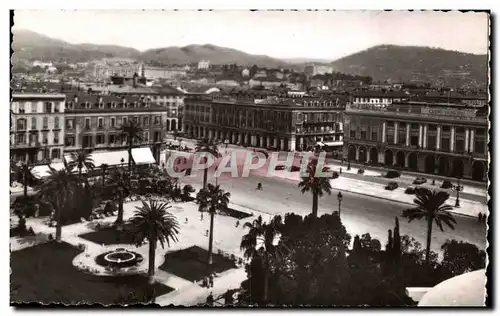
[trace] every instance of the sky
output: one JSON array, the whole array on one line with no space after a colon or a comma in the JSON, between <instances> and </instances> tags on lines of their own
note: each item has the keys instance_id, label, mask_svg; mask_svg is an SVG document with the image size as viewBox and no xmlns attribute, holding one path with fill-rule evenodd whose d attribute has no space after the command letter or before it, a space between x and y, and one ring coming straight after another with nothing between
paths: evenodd
<instances>
[{"instance_id":1,"label":"sky","mask_svg":"<svg viewBox=\"0 0 500 316\"><path fill-rule=\"evenodd\" d=\"M420 12L397 11L203 11L74 11L50 10L38 11L16 10L14 17L14 28L30 30L72 43L88 43L117 45L131 47L141 50L171 46L183 46L191 44L212 44L236 49L253 54L262 54L279 58L304 58L334 60L376 45L385 44L427 46L478 54L486 54L488 50L488 17L486 13L437 12L431 11Z\"/></svg>"}]
</instances>

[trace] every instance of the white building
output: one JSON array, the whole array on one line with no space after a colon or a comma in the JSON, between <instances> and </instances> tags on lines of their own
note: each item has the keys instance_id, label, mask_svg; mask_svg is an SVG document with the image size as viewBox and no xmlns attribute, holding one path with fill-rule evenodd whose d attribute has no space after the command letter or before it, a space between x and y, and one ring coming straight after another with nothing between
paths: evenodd
<instances>
[{"instance_id":1,"label":"white building","mask_svg":"<svg viewBox=\"0 0 500 316\"><path fill-rule=\"evenodd\" d=\"M333 67L329 66L317 65L310 65L305 67L304 72L306 75L313 76L320 74L329 74L333 73Z\"/></svg>"},{"instance_id":2,"label":"white building","mask_svg":"<svg viewBox=\"0 0 500 316\"><path fill-rule=\"evenodd\" d=\"M64 122L65 102L66 96L63 94L47 94L23 93L21 94L13 94L11 104L11 120L12 124L10 128L10 155L14 160L32 163L43 162L60 162L62 158L62 154L64 150L64 132L65 126Z\"/></svg>"},{"instance_id":3,"label":"white building","mask_svg":"<svg viewBox=\"0 0 500 316\"><path fill-rule=\"evenodd\" d=\"M249 69L246 68L242 70L242 77L248 77L250 76L250 72Z\"/></svg>"},{"instance_id":4,"label":"white building","mask_svg":"<svg viewBox=\"0 0 500 316\"><path fill-rule=\"evenodd\" d=\"M209 69L210 67L210 61L204 60L200 60L202 61L199 61L198 65L198 69Z\"/></svg>"}]
</instances>

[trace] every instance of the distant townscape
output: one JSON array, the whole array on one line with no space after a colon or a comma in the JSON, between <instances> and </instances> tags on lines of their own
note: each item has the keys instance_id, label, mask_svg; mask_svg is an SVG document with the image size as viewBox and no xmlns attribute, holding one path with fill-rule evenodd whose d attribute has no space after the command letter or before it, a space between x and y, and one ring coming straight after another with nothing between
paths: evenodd
<instances>
[{"instance_id":1,"label":"distant townscape","mask_svg":"<svg viewBox=\"0 0 500 316\"><path fill-rule=\"evenodd\" d=\"M13 30L10 116L11 302L133 304L236 306L484 306L488 209L489 133L488 57L428 47L381 45L335 60L280 59L207 44L144 50L108 45L72 44L30 31Z\"/></svg>"}]
</instances>

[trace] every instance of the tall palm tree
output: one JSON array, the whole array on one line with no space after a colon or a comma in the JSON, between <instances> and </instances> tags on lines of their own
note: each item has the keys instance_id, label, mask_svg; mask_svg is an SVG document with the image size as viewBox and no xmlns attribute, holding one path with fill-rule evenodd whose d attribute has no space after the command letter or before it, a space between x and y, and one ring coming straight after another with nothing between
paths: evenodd
<instances>
[{"instance_id":1,"label":"tall palm tree","mask_svg":"<svg viewBox=\"0 0 500 316\"><path fill-rule=\"evenodd\" d=\"M78 186L72 174L66 169L57 170L49 166L49 174L42 183L39 188L39 193L43 200L51 204L54 210L57 223L56 228L56 241L61 242L62 225L61 218L61 213L71 199Z\"/></svg>"},{"instance_id":2,"label":"tall palm tree","mask_svg":"<svg viewBox=\"0 0 500 316\"><path fill-rule=\"evenodd\" d=\"M212 263L213 239L214 222L214 218L216 213L227 209L229 203L230 193L225 191L221 189L219 185L215 186L209 183L206 188L201 189L198 193L196 198L199 205L199 211L204 212L208 212L210 215L209 245L208 254L208 264L211 265Z\"/></svg>"},{"instance_id":3,"label":"tall palm tree","mask_svg":"<svg viewBox=\"0 0 500 316\"><path fill-rule=\"evenodd\" d=\"M27 198L28 194L28 186L34 184L36 180L36 178L33 173L33 167L26 163L22 163L18 165L12 165L10 166L15 168L14 169L18 175L18 177L21 179L21 183L23 184L23 195L25 199Z\"/></svg>"},{"instance_id":4,"label":"tall palm tree","mask_svg":"<svg viewBox=\"0 0 500 316\"><path fill-rule=\"evenodd\" d=\"M102 172L102 189L104 189L106 176L106 172L109 167L109 165L105 163L104 163L100 165L100 168Z\"/></svg>"},{"instance_id":5,"label":"tall palm tree","mask_svg":"<svg viewBox=\"0 0 500 316\"><path fill-rule=\"evenodd\" d=\"M203 139L198 140L196 145L195 148L195 153L205 153L210 154L215 157L220 157L220 153L218 148L218 144L213 138L211 139L207 138L203 138ZM203 184L203 188L206 188L207 184L208 167L204 169Z\"/></svg>"},{"instance_id":6,"label":"tall palm tree","mask_svg":"<svg viewBox=\"0 0 500 316\"><path fill-rule=\"evenodd\" d=\"M330 182L331 178L325 177L321 177L316 175L317 161L313 160L308 164L307 171L307 176L301 178L303 179L299 182L298 186L303 194L307 192L311 191L313 198L312 209L312 213L315 218L318 214L318 200L325 192L330 195L332 188ZM322 172L327 172L330 170L326 167L324 167ZM334 177L339 175L334 172Z\"/></svg>"},{"instance_id":7,"label":"tall palm tree","mask_svg":"<svg viewBox=\"0 0 500 316\"><path fill-rule=\"evenodd\" d=\"M149 284L154 284L155 262L155 254L157 242L159 241L163 249L166 242L170 248L170 241L174 242L178 241L177 235L179 234L179 225L175 216L167 211L170 207L167 202L161 203L154 201L150 201L149 204L142 200L142 207L136 207L137 209L131 221L132 225L131 231L133 238L133 243L138 247L142 245L146 239L149 243L149 263L148 270Z\"/></svg>"},{"instance_id":8,"label":"tall palm tree","mask_svg":"<svg viewBox=\"0 0 500 316\"><path fill-rule=\"evenodd\" d=\"M134 141L141 142L143 139L143 131L142 127L133 121L127 121L127 123L123 124L121 128L121 134L126 137L126 139L128 147L128 170L130 174L132 170L132 161L133 159L132 154L132 150L134 142Z\"/></svg>"},{"instance_id":9,"label":"tall palm tree","mask_svg":"<svg viewBox=\"0 0 500 316\"><path fill-rule=\"evenodd\" d=\"M108 183L112 189L115 194L118 205L118 214L115 223L117 230L123 230L123 204L125 196L129 193L130 189L129 183L129 175L122 171L117 170L109 175L108 179Z\"/></svg>"},{"instance_id":10,"label":"tall palm tree","mask_svg":"<svg viewBox=\"0 0 500 316\"><path fill-rule=\"evenodd\" d=\"M436 222L441 231L444 231L443 224L444 223L453 230L456 222L452 215L449 211L453 209L453 207L449 205L445 205L445 203L449 197L449 193L441 191L431 191L425 188L421 188L416 193L417 197L413 200L417 207L410 209L404 210L402 214L403 217L408 218L409 222L415 219L419 220L423 218L427 219L427 233L426 256L426 261L429 262L430 258L430 251L432 231L433 222Z\"/></svg>"},{"instance_id":11,"label":"tall palm tree","mask_svg":"<svg viewBox=\"0 0 500 316\"><path fill-rule=\"evenodd\" d=\"M78 175L81 180L82 170L85 167L88 171L92 171L95 167L91 152L87 150L83 149L80 150L75 152L70 153L70 160L67 164L67 166L71 171L76 167L78 170Z\"/></svg>"},{"instance_id":12,"label":"tall palm tree","mask_svg":"<svg viewBox=\"0 0 500 316\"><path fill-rule=\"evenodd\" d=\"M268 282L271 262L280 257L280 251L277 245L276 239L280 234L280 228L283 224L281 216L278 215L273 218L270 223L264 223L261 215L251 223L250 222L246 222L243 227L249 229L248 233L243 236L240 246L240 249L244 251L244 258L253 259L257 258L261 260L264 268L264 283L263 300L266 301L268 294Z\"/></svg>"}]
</instances>

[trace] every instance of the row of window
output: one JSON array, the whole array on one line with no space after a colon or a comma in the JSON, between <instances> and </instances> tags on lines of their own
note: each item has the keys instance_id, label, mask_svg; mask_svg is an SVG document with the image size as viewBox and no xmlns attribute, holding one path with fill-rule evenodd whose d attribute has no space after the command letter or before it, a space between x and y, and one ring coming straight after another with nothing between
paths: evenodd
<instances>
[{"instance_id":1,"label":"row of window","mask_svg":"<svg viewBox=\"0 0 500 316\"><path fill-rule=\"evenodd\" d=\"M91 129L92 127L103 128L114 128L119 127L118 124L120 121L122 126L127 124L129 120L129 117L124 117L118 118L118 122L116 117L111 117L105 120L104 117L91 118L87 117L84 120L84 129ZM145 126L150 126L150 117L146 116L142 117L134 116L132 119L135 124ZM66 129L75 129L75 119L66 119ZM153 124L157 126L162 124L161 116L153 116Z\"/></svg>"},{"instance_id":2,"label":"row of window","mask_svg":"<svg viewBox=\"0 0 500 316\"><path fill-rule=\"evenodd\" d=\"M15 144L18 145L30 145L35 146L41 144L46 145L51 144L58 145L59 143L59 137L58 133L55 133L51 143L49 140L49 136L48 132L41 132L42 138L41 142L38 133L34 133L29 135L29 136L25 134L17 134L15 137Z\"/></svg>"},{"instance_id":3,"label":"row of window","mask_svg":"<svg viewBox=\"0 0 500 316\"><path fill-rule=\"evenodd\" d=\"M13 102L13 108L17 104L19 105L18 109L18 113L20 114L29 113L38 113L38 103L36 102L25 102L27 103L19 102L20 103ZM43 111L40 113L59 113L60 111L60 104L56 102L44 102L43 107L41 111ZM29 108L30 112L26 112L27 108Z\"/></svg>"},{"instance_id":4,"label":"row of window","mask_svg":"<svg viewBox=\"0 0 500 316\"><path fill-rule=\"evenodd\" d=\"M18 118L16 126L17 130L26 130L27 128L27 119L23 118ZM38 129L38 125L37 123L38 121L36 117L32 117L30 123L31 121L30 128L32 130L36 130ZM48 129L48 117L43 117L42 124L42 129ZM59 117L54 117L54 124L53 129L58 129L60 128L59 123Z\"/></svg>"}]
</instances>

